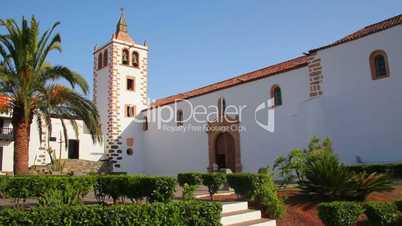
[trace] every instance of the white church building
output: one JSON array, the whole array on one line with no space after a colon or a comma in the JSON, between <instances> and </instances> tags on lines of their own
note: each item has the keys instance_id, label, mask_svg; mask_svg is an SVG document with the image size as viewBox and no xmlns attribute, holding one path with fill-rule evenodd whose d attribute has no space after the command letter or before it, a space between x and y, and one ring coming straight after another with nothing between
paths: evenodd
<instances>
[{"instance_id":1,"label":"white church building","mask_svg":"<svg viewBox=\"0 0 402 226\"><path fill-rule=\"evenodd\" d=\"M402 162L402 14L381 22L365 27L331 44L311 50L299 57L196 89L150 102L148 96L148 45L135 42L129 35L125 18L121 16L111 40L105 44L97 46L94 50L93 98L100 115L104 140L103 144L94 145L83 123L79 121L80 131L78 136L72 135L72 128L67 129L71 133L69 141L63 140L58 119L54 119L53 134L41 134L52 138L49 145L62 152L64 158L75 158L94 161L108 158L113 166L113 171L162 175L174 175L179 172L212 170L218 168L229 168L233 171L253 172L273 162L279 155L285 155L292 149L306 147L311 136L330 137L337 155L346 164L388 162ZM7 136L6 131L10 132L9 115L3 115L0 124L3 129L0 137L1 171L12 171L13 148L12 136ZM45 152L47 144L39 144L37 129L31 129L30 150L30 165L46 164L50 161ZM59 144L69 142L67 148Z\"/></svg>"}]
</instances>

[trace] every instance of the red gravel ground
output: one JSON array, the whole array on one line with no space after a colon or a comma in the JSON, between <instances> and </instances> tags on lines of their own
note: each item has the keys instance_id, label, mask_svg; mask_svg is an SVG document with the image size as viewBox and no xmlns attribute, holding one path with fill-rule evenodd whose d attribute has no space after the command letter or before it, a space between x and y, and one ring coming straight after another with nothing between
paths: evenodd
<instances>
[{"instance_id":1,"label":"red gravel ground","mask_svg":"<svg viewBox=\"0 0 402 226\"><path fill-rule=\"evenodd\" d=\"M318 216L317 206L320 202L319 198L315 198L310 196L305 196L296 189L291 189L287 190L279 191L279 195L285 200L286 204L286 215L281 219L276 221L278 226L324 226ZM368 200L373 201L394 201L402 198L402 185L397 185L394 190L390 192L378 193L374 193L369 196ZM221 195L214 197L214 201L238 201L238 197L235 195ZM365 215L359 219L358 226L366 226L367 224ZM394 225L402 225L402 221ZM201 198L204 200L209 200L209 198ZM251 208L254 204L250 204Z\"/></svg>"}]
</instances>

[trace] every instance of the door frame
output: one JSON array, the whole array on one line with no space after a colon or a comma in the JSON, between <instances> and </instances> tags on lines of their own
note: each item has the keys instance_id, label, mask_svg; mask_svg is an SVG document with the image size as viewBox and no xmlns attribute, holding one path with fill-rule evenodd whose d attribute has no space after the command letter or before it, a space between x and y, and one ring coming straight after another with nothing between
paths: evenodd
<instances>
[{"instance_id":1,"label":"door frame","mask_svg":"<svg viewBox=\"0 0 402 226\"><path fill-rule=\"evenodd\" d=\"M208 146L209 164L207 168L209 172L215 171L217 167L216 166L216 142L219 135L223 133L227 133L232 136L233 140L234 152L234 172L241 172L242 168L241 162L240 143L240 123L239 119L237 115L233 116L224 115L224 116L209 122L208 123L207 131L208 135ZM227 153L225 158L228 158Z\"/></svg>"}]
</instances>

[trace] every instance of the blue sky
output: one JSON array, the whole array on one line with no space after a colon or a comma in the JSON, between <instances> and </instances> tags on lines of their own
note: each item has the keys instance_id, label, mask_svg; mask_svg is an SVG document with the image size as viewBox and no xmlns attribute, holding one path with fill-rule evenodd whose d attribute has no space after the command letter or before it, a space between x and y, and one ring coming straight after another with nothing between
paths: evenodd
<instances>
[{"instance_id":1,"label":"blue sky","mask_svg":"<svg viewBox=\"0 0 402 226\"><path fill-rule=\"evenodd\" d=\"M50 60L54 64L62 64L75 70L84 75L92 87L92 50L96 44L102 44L110 40L120 13L120 9L124 7L130 34L136 42L142 43L146 39L150 45L149 66L149 94L151 98L158 98L186 91L276 63L298 56L310 49L315 48L336 40L362 27L402 13L402 0L374 1L351 0L325 1L319 0L289 1L279 0L275 1L261 0L171 0L167 1L133 0L100 0L84 1L38 0L34 1L18 0L2 0L2 17L19 19L23 16L35 15L41 23L42 29L47 28L55 21L61 21L58 31L62 36L63 53L59 54L52 54Z\"/></svg>"}]
</instances>

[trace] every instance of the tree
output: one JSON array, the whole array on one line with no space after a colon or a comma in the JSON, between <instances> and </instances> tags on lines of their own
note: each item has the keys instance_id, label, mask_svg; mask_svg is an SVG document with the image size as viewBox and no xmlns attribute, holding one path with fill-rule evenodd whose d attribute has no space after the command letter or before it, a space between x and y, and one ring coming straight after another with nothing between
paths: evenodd
<instances>
[{"instance_id":1,"label":"tree","mask_svg":"<svg viewBox=\"0 0 402 226\"><path fill-rule=\"evenodd\" d=\"M63 66L53 66L47 62L48 54L54 51L61 52L61 36L53 33L59 22L54 23L52 27L40 35L39 30L39 23L33 16L30 21L23 17L20 27L13 19L0 20L0 26L5 28L6 34L0 34L0 95L7 98L7 109L11 114L14 133L14 174L19 175L28 173L29 139L32 121L37 119L39 132L42 133L42 125L46 126L47 130L51 133L51 117L57 116L61 120L66 140L67 136L65 121L69 121L77 134L78 128L75 119L79 118L83 120L91 135L94 142L101 142L101 133L98 113L94 104L84 96L88 93L88 85L82 76Z\"/></svg>"}]
</instances>

